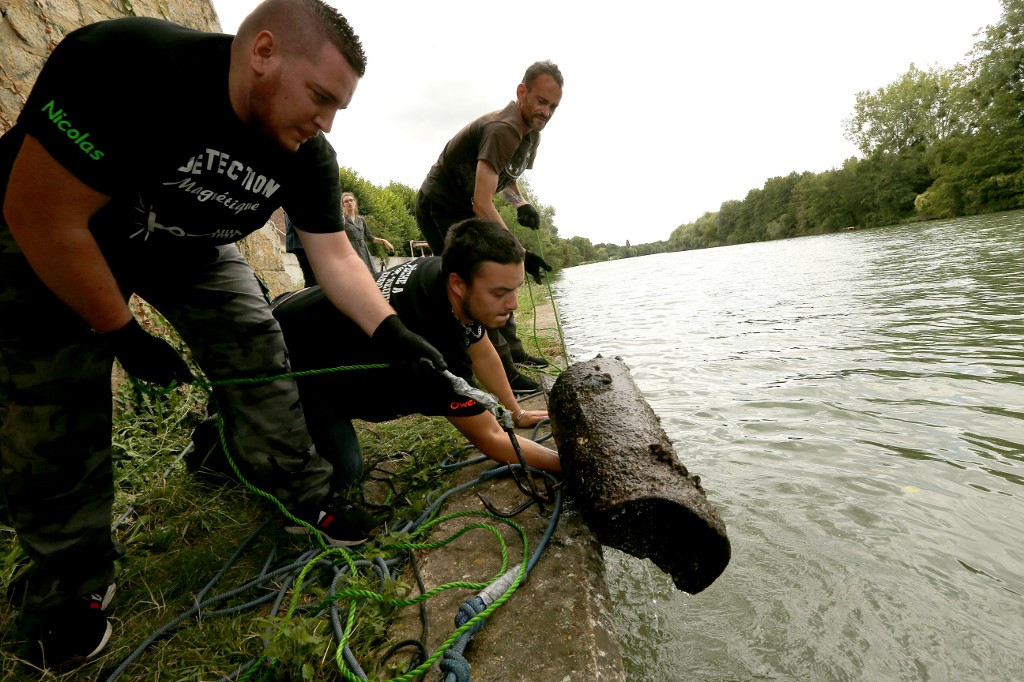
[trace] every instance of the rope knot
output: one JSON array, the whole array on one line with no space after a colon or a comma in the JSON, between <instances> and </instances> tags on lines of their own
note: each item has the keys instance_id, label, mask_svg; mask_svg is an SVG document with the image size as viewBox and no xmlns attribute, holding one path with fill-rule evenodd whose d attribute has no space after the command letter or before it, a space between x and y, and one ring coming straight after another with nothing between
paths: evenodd
<instances>
[{"instance_id":1,"label":"rope knot","mask_svg":"<svg viewBox=\"0 0 1024 682\"><path fill-rule=\"evenodd\" d=\"M460 606L455 618L455 623L456 627L460 627L477 615L485 610L485 606L482 599L478 596L473 596L465 600ZM485 620L481 618L469 631L470 635L474 634L479 631L483 627Z\"/></svg>"},{"instance_id":2,"label":"rope knot","mask_svg":"<svg viewBox=\"0 0 1024 682\"><path fill-rule=\"evenodd\" d=\"M449 680L449 676L454 676L454 682L470 682L470 664L462 654L449 648L449 650L445 651L439 664L439 667L445 680Z\"/></svg>"}]
</instances>

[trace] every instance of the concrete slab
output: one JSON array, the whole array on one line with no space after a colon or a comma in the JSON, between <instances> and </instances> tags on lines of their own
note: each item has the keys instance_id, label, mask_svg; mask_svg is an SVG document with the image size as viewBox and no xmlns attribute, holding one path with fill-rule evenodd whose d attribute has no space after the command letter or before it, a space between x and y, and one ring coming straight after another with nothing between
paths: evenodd
<instances>
[{"instance_id":1,"label":"concrete slab","mask_svg":"<svg viewBox=\"0 0 1024 682\"><path fill-rule=\"evenodd\" d=\"M525 582L487 620L483 629L476 633L466 651L473 682L616 680L625 679L606 581L601 547L578 513L564 506L553 536ZM455 581L488 582L500 569L501 556L499 544L491 532L475 529L443 547L417 553L418 570L427 589ZM510 478L487 481L450 497L441 515L462 511L486 511L478 493L500 510L511 510L527 500ZM428 600L428 633L425 642L431 654L456 630L455 619L461 603L478 592L463 588L444 591ZM524 528L531 555L550 522L534 504L513 519ZM416 608L408 608L389 633L391 641L421 637L421 621ZM523 552L519 533L499 522L489 521L500 530L508 545L509 568L520 562ZM445 538L468 524L485 520L473 516L443 523L430 535L432 540ZM455 475L459 484L473 480L494 464L489 461L459 469ZM519 402L528 409L546 409L546 393ZM554 327L552 308L538 311L537 327ZM522 429L519 434L529 438L533 429ZM551 377L542 377L550 389Z\"/></svg>"}]
</instances>

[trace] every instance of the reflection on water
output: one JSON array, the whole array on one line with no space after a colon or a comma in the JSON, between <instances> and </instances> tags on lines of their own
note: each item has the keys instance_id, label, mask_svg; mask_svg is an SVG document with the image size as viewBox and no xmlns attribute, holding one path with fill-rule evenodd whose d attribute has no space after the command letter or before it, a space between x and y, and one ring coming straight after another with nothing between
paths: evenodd
<instances>
[{"instance_id":1,"label":"reflection on water","mask_svg":"<svg viewBox=\"0 0 1024 682\"><path fill-rule=\"evenodd\" d=\"M599 353L623 356L687 466L696 472L729 528L734 558L722 577L701 595L682 594L651 564L608 550L609 578L630 679L643 680L981 680L1024 680L1024 224L1024 212L638 258L568 269L554 290L570 353L578 360Z\"/></svg>"}]
</instances>

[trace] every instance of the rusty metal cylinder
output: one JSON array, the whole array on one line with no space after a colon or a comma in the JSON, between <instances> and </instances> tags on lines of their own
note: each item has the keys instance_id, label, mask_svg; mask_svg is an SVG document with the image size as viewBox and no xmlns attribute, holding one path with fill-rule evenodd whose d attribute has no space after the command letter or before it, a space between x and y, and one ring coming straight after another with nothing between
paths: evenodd
<instances>
[{"instance_id":1,"label":"rusty metal cylinder","mask_svg":"<svg viewBox=\"0 0 1024 682\"><path fill-rule=\"evenodd\" d=\"M648 558L672 578L677 588L692 594L704 590L723 572L731 556L725 525L707 498L699 477L690 473L678 459L660 421L635 384L627 367L619 358L598 358L572 365L558 377L549 395L549 412L568 491L600 543L640 558Z\"/></svg>"}]
</instances>

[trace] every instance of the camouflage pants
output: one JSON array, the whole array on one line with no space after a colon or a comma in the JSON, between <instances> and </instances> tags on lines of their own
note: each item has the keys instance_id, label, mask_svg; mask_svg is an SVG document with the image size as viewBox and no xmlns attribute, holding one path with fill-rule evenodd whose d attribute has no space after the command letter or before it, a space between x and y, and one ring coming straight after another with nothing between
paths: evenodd
<instances>
[{"instance_id":1,"label":"camouflage pants","mask_svg":"<svg viewBox=\"0 0 1024 682\"><path fill-rule=\"evenodd\" d=\"M110 537L114 494L111 458L111 374L113 355L106 343L37 279L5 226L0 225L0 472L0 481L20 543L34 564L24 603L26 610L55 606L75 596L98 590L112 581L113 561L124 549ZM257 278L234 246L223 246L194 260L106 256L126 297L133 291L161 312L178 331L209 380L277 375L290 369L282 335ZM312 448L294 380L284 379L265 383L220 387L214 393L229 434L230 446L253 482L298 511L316 508L329 492L333 467Z\"/></svg>"}]
</instances>

